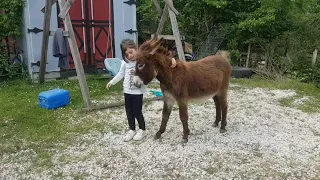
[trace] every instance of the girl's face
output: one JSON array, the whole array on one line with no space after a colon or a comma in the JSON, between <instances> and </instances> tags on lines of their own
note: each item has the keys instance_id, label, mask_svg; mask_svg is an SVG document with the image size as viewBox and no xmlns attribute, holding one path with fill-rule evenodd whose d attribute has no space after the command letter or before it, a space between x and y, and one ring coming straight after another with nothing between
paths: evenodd
<instances>
[{"instance_id":1,"label":"girl's face","mask_svg":"<svg viewBox=\"0 0 320 180\"><path fill-rule=\"evenodd\" d=\"M137 54L136 49L132 48L127 48L126 52L125 50L125 55L128 60L134 61L136 57L136 52Z\"/></svg>"}]
</instances>

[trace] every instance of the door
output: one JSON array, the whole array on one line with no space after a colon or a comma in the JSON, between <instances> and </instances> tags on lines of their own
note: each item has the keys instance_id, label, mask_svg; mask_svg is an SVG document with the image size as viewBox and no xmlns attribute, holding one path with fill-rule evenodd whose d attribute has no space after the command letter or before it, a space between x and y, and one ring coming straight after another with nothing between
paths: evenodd
<instances>
[{"instance_id":1,"label":"door","mask_svg":"<svg viewBox=\"0 0 320 180\"><path fill-rule=\"evenodd\" d=\"M107 56L109 58L114 57L114 52L113 11L113 0L76 0L73 4L69 11L70 18L72 23L82 63L85 69L89 69L104 68L104 60ZM75 69L71 53L69 50L69 61L71 69ZM63 22L59 17L58 20L59 27L64 28ZM59 7L58 9L58 15L59 13Z\"/></svg>"}]
</instances>

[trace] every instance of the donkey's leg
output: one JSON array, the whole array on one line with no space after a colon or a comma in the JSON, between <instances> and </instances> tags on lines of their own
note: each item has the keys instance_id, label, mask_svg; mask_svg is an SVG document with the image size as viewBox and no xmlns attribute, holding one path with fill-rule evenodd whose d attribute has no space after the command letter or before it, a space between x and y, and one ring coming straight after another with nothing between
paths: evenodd
<instances>
[{"instance_id":1,"label":"donkey's leg","mask_svg":"<svg viewBox=\"0 0 320 180\"><path fill-rule=\"evenodd\" d=\"M226 90L222 92L219 98L220 106L221 106L222 116L221 124L220 133L225 133L227 130L225 128L227 124L226 118L227 116L228 105L227 98L227 90Z\"/></svg>"},{"instance_id":2,"label":"donkey's leg","mask_svg":"<svg viewBox=\"0 0 320 180\"><path fill-rule=\"evenodd\" d=\"M164 99L163 103L164 102L162 114L162 120L160 128L158 132L156 133L155 138L155 139L159 139L161 136L161 134L165 132L168 120L170 116L172 109L173 106L175 101L174 98L165 92L163 93Z\"/></svg>"},{"instance_id":3,"label":"donkey's leg","mask_svg":"<svg viewBox=\"0 0 320 180\"><path fill-rule=\"evenodd\" d=\"M188 142L188 136L190 132L188 126L188 102L183 100L178 102L179 107L179 111L180 119L182 123L183 127L183 141L184 143Z\"/></svg>"},{"instance_id":4,"label":"donkey's leg","mask_svg":"<svg viewBox=\"0 0 320 180\"><path fill-rule=\"evenodd\" d=\"M216 113L216 119L213 125L213 127L217 127L218 126L220 121L221 121L221 107L220 105L218 96L214 96L213 99L215 103Z\"/></svg>"}]
</instances>

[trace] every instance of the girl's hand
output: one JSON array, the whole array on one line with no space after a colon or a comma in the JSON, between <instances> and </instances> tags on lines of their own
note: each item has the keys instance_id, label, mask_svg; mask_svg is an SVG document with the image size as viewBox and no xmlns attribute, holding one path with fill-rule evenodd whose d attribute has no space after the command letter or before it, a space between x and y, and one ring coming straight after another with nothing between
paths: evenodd
<instances>
[{"instance_id":1,"label":"girl's hand","mask_svg":"<svg viewBox=\"0 0 320 180\"><path fill-rule=\"evenodd\" d=\"M173 57L172 59L172 63L171 68L177 67L176 66L176 61Z\"/></svg>"},{"instance_id":2,"label":"girl's hand","mask_svg":"<svg viewBox=\"0 0 320 180\"><path fill-rule=\"evenodd\" d=\"M109 83L106 85L106 89L109 90L109 89L112 85L113 84Z\"/></svg>"},{"instance_id":3,"label":"girl's hand","mask_svg":"<svg viewBox=\"0 0 320 180\"><path fill-rule=\"evenodd\" d=\"M131 75L135 75L135 70L131 70L129 74Z\"/></svg>"}]
</instances>

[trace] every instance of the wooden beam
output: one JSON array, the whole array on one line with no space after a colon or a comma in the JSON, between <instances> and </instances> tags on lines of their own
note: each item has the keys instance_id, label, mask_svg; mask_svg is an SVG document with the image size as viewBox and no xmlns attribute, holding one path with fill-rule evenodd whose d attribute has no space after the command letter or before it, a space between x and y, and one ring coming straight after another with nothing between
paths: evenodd
<instances>
[{"instance_id":1,"label":"wooden beam","mask_svg":"<svg viewBox=\"0 0 320 180\"><path fill-rule=\"evenodd\" d=\"M72 5L75 0L67 0L67 1L62 8L58 16L62 19L65 19L66 16L69 11L69 9L70 9Z\"/></svg>"},{"instance_id":2,"label":"wooden beam","mask_svg":"<svg viewBox=\"0 0 320 180\"><path fill-rule=\"evenodd\" d=\"M168 16L168 6L166 3L162 12L161 18L159 23L158 28L156 32L156 35L158 35L162 33L164 26L165 23Z\"/></svg>"},{"instance_id":3,"label":"wooden beam","mask_svg":"<svg viewBox=\"0 0 320 180\"><path fill-rule=\"evenodd\" d=\"M153 0L153 2L155 6L156 10L160 16L162 14L162 10L159 4L158 0Z\"/></svg>"},{"instance_id":4,"label":"wooden beam","mask_svg":"<svg viewBox=\"0 0 320 180\"><path fill-rule=\"evenodd\" d=\"M58 0L52 0L51 2L51 6L55 4L57 1ZM45 12L45 8L44 6L41 10L44 14Z\"/></svg>"},{"instance_id":5,"label":"wooden beam","mask_svg":"<svg viewBox=\"0 0 320 180\"><path fill-rule=\"evenodd\" d=\"M42 42L41 57L40 62L39 79L39 83L43 83L45 79L46 69L47 58L48 46L50 30L50 23L52 7L52 0L47 0L46 2L44 19L43 24L43 33Z\"/></svg>"},{"instance_id":6,"label":"wooden beam","mask_svg":"<svg viewBox=\"0 0 320 180\"><path fill-rule=\"evenodd\" d=\"M85 109L86 111L90 111L99 110L118 107L125 105L125 102L123 101L119 101L121 102L117 102L106 104L95 106L93 108L89 109ZM162 96L160 97L145 98L143 101L144 103L146 102L150 102L160 100L164 99L163 98Z\"/></svg>"},{"instance_id":7,"label":"wooden beam","mask_svg":"<svg viewBox=\"0 0 320 180\"><path fill-rule=\"evenodd\" d=\"M68 40L72 55L77 74L82 95L85 108L90 109L92 108L92 104L90 99L89 90L87 84L86 78L84 72L84 71L76 41L75 36L71 22L69 14L67 13L64 20L63 20L66 31L70 32L69 33L69 35ZM61 8L64 7L65 1L66 0L58 0L60 9Z\"/></svg>"},{"instance_id":8,"label":"wooden beam","mask_svg":"<svg viewBox=\"0 0 320 180\"><path fill-rule=\"evenodd\" d=\"M181 40L180 34L176 17L176 14L171 10L173 9L169 9L169 14L171 22L171 23L173 34L175 38L175 42L178 53L178 56L180 60L185 60L184 52ZM173 7L173 3L172 0L166 0L166 4L167 3Z\"/></svg>"},{"instance_id":9,"label":"wooden beam","mask_svg":"<svg viewBox=\"0 0 320 180\"><path fill-rule=\"evenodd\" d=\"M165 3L168 4L169 9L170 9L176 14L174 15L179 15L179 13L174 7L172 0L165 0Z\"/></svg>"},{"instance_id":10,"label":"wooden beam","mask_svg":"<svg viewBox=\"0 0 320 180\"><path fill-rule=\"evenodd\" d=\"M69 35L68 31L63 31L63 36L68 37ZM49 33L50 36L54 36L55 32L56 31L50 31L50 35Z\"/></svg>"},{"instance_id":11,"label":"wooden beam","mask_svg":"<svg viewBox=\"0 0 320 180\"><path fill-rule=\"evenodd\" d=\"M163 38L167 40L175 40L175 37L172 35L160 35L160 34L156 36L159 38ZM185 36L181 36L181 39L184 40L185 38ZM156 35L152 34L151 37L152 38Z\"/></svg>"}]
</instances>

